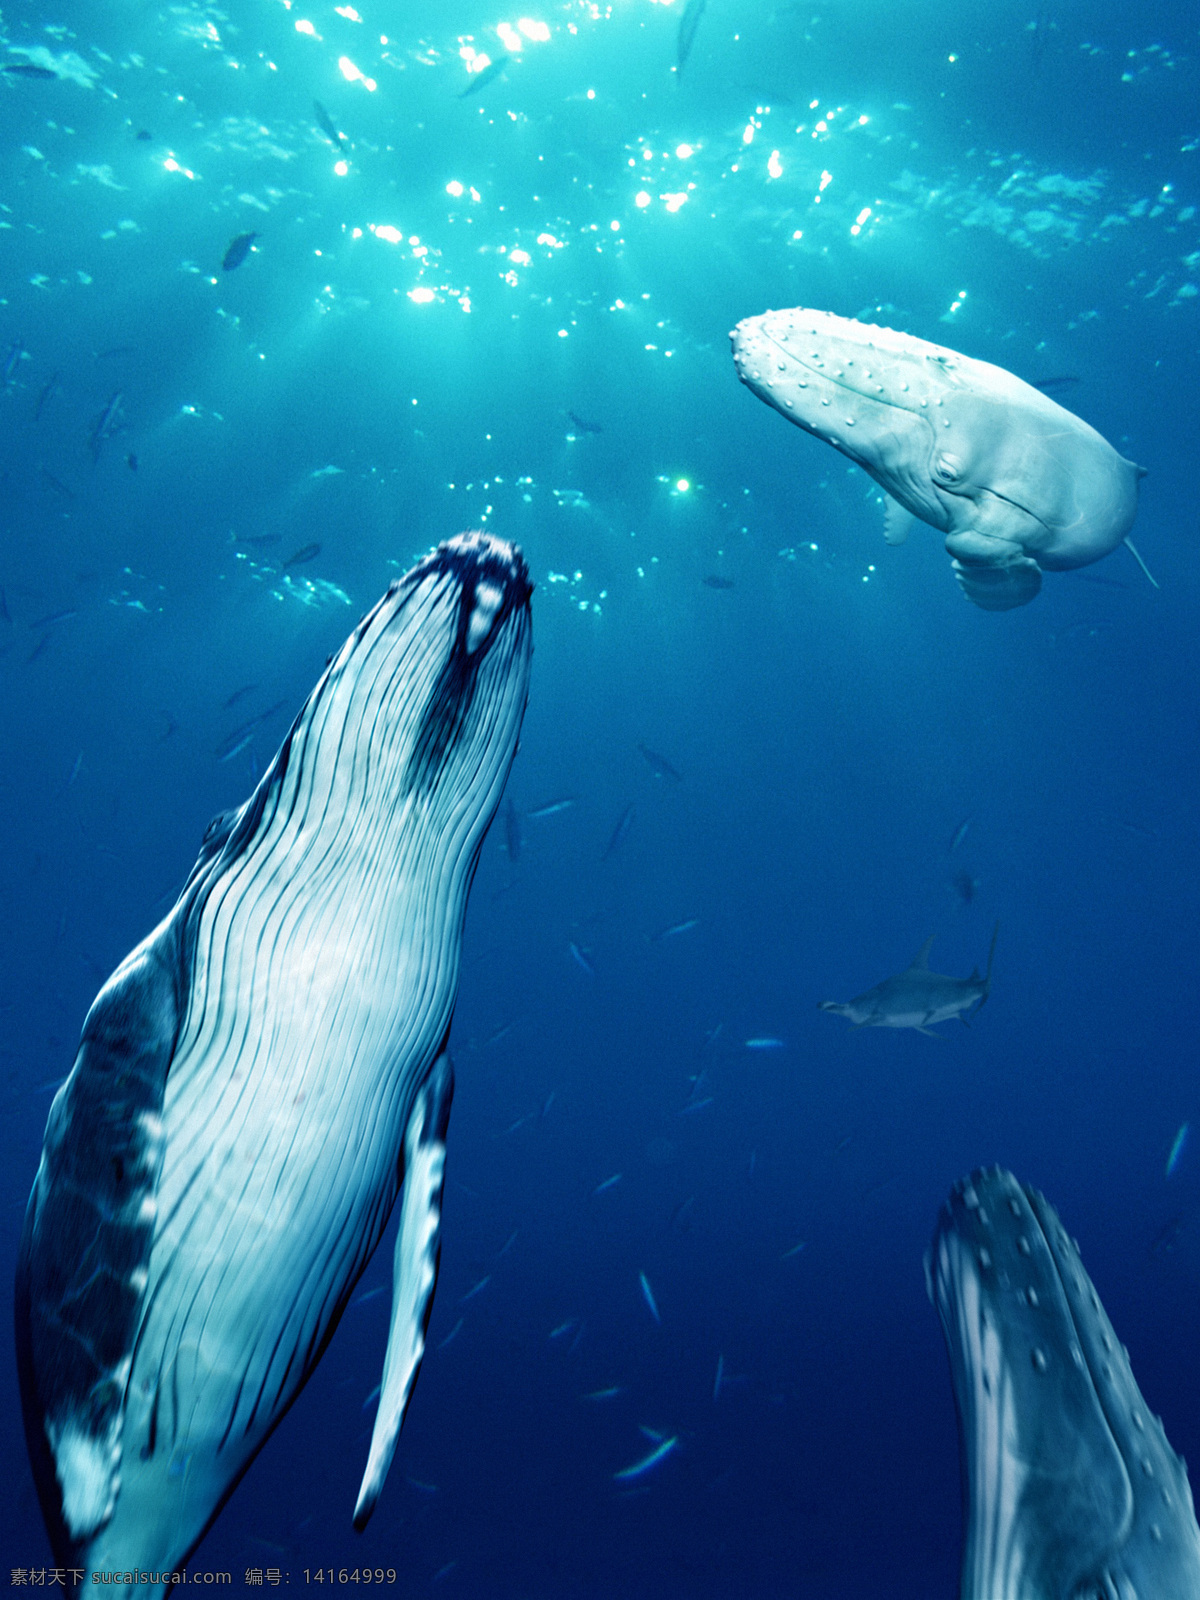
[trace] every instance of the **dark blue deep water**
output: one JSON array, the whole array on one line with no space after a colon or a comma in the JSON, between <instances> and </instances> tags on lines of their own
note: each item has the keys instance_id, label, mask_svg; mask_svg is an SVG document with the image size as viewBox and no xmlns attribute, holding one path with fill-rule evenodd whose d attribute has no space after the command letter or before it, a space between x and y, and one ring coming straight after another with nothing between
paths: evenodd
<instances>
[{"instance_id":1,"label":"dark blue deep water","mask_svg":"<svg viewBox=\"0 0 1200 1600\"><path fill-rule=\"evenodd\" d=\"M442 1266L427 1357L382 1502L363 1537L350 1528L387 1333L389 1234L311 1382L236 1491L191 1565L245 1572L390 1565L404 1597L947 1600L956 1593L961 1528L956 1423L944 1347L920 1264L949 1184L981 1162L1009 1165L1060 1210L1175 1449L1200 1460L1200 1136L1166 1159L1185 1121L1200 1129L1197 1038L1200 338L1200 25L1190 3L710 0L682 75L673 72L681 2L554 3L508 12L466 0L230 0L4 5L3 58L55 74L0 73L0 588L0 1142L0 1281L9 1282L48 1109L99 983L170 906L211 816L245 798L327 658L389 581L440 538L480 525L523 546L535 581L533 691L508 794L518 814L519 852L499 819L486 841L469 911L458 1011ZM726 339L736 319L787 304L879 321L1038 379L1147 470L1135 534L1157 592L1123 549L1087 571L1050 576L1032 606L988 615L963 600L932 528L890 549L871 481L739 386ZM961 975L983 961L998 918L993 994L970 1030L856 1032L816 1008L900 970L932 932L934 968ZM11 1567L50 1564L25 1449L7 1318L0 1347L0 1544ZM651 1448L644 1428L679 1441L657 1470L627 1487L613 1477ZM468 50L511 56L503 74L466 97ZM221 270L233 239L258 234L241 265Z\"/></svg>"}]
</instances>

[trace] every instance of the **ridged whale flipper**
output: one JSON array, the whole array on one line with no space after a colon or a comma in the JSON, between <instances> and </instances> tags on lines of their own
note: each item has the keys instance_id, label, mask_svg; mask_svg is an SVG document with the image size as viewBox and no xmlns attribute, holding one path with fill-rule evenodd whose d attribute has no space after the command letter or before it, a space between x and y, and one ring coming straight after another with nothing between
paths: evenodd
<instances>
[{"instance_id":1,"label":"ridged whale flipper","mask_svg":"<svg viewBox=\"0 0 1200 1600\"><path fill-rule=\"evenodd\" d=\"M422 1359L439 1266L441 1213L446 1153L445 1139L453 1090L453 1070L448 1054L441 1054L409 1120L405 1141L405 1168L400 1220L394 1253L392 1313L378 1405L367 1464L354 1511L354 1526L361 1532L374 1510L390 1465Z\"/></svg>"},{"instance_id":2,"label":"ridged whale flipper","mask_svg":"<svg viewBox=\"0 0 1200 1600\"><path fill-rule=\"evenodd\" d=\"M961 1600L1191 1600L1200 1595L1200 1541L1186 1469L1168 1444L1161 1422L1150 1415L1119 1342L1074 1246L1045 1197L1021 1185L1012 1174L994 1167L956 1185L940 1216L928 1262L930 1294L942 1320L957 1406L963 1469L965 1532Z\"/></svg>"},{"instance_id":3,"label":"ridged whale flipper","mask_svg":"<svg viewBox=\"0 0 1200 1600\"><path fill-rule=\"evenodd\" d=\"M41 1413L34 1463L40 1498L73 1546L89 1538L110 1517L120 1486L122 1415L136 1332L145 1296L164 1146L162 1107L166 1075L179 1027L178 972L171 940L133 953L107 982L88 1013L73 1071L52 1105L41 1160L26 1212L18 1265L18 1359L23 1390L35 1378Z\"/></svg>"},{"instance_id":4,"label":"ridged whale flipper","mask_svg":"<svg viewBox=\"0 0 1200 1600\"><path fill-rule=\"evenodd\" d=\"M436 1277L446 1129L453 1085L447 1043L457 992L463 921L481 844L505 788L526 704L531 653L529 574L518 550L481 533L446 542L390 588L331 659L249 801L213 824L175 907L119 967L89 1011L76 1063L54 1101L26 1218L16 1281L16 1335L25 1429L56 1565L94 1576L141 1572L168 1576L183 1565L318 1362L402 1192L392 1319L379 1417L356 1517L362 1525L378 1496L420 1362Z\"/></svg>"}]
</instances>

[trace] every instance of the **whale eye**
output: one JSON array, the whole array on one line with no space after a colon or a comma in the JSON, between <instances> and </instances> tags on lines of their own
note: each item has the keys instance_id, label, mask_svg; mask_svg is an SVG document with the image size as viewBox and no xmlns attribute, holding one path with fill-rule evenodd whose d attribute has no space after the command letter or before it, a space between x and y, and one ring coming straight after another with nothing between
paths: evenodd
<instances>
[{"instance_id":1,"label":"whale eye","mask_svg":"<svg viewBox=\"0 0 1200 1600\"><path fill-rule=\"evenodd\" d=\"M935 460L933 466L933 476L938 483L949 484L958 480L962 471L962 461L956 456L949 453L941 453Z\"/></svg>"}]
</instances>

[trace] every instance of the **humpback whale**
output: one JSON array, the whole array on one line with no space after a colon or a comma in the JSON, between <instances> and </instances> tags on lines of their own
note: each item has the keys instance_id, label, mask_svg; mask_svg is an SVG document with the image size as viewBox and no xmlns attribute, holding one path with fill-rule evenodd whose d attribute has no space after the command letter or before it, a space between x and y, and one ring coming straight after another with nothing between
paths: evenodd
<instances>
[{"instance_id":1,"label":"humpback whale","mask_svg":"<svg viewBox=\"0 0 1200 1600\"><path fill-rule=\"evenodd\" d=\"M212 824L176 905L105 983L87 1015L74 1067L52 1104L21 1241L16 1288L18 1363L27 1442L57 1565L93 1572L169 1574L184 1563L316 1366L400 1196L390 1325L379 1405L354 1521L364 1527L381 1490L423 1353L437 1271L446 1132L453 1083L447 1040L456 998L463 918L479 851L508 776L525 708L531 655L530 582L517 549L477 532L444 543L389 589L330 661L250 799Z\"/></svg>"},{"instance_id":2,"label":"humpback whale","mask_svg":"<svg viewBox=\"0 0 1200 1600\"><path fill-rule=\"evenodd\" d=\"M957 1410L963 1470L965 1536L960 1600L1183 1600L1200 1594L1200 1541L1186 1469L1169 1445L1161 1421L1151 1415L1098 1296L1056 1213L1041 1194L1022 1186L1011 1173L994 1167L957 1184L942 1209L925 1272L946 1339Z\"/></svg>"},{"instance_id":3,"label":"humpback whale","mask_svg":"<svg viewBox=\"0 0 1200 1600\"><path fill-rule=\"evenodd\" d=\"M1030 602L1040 590L1043 572L1070 569L1096 562L1125 541L1135 518L1140 467L1123 458L1094 428L1006 370L911 336L818 310L795 307L744 319L730 334L740 380L790 421L836 448L870 475L888 494L885 538L901 544L916 518L943 532L956 577L967 596L985 610L1007 610Z\"/></svg>"},{"instance_id":4,"label":"humpback whale","mask_svg":"<svg viewBox=\"0 0 1200 1600\"><path fill-rule=\"evenodd\" d=\"M957 1017L966 1024L966 1013L972 1009L978 1011L988 999L998 926L997 922L993 932L985 974L981 978L976 968L968 978L960 979L932 972L929 968L928 959L935 936L925 942L907 970L884 981L846 1003L819 1001L819 1009L846 1017L854 1028L871 1027L911 1028L932 1037L931 1025Z\"/></svg>"}]
</instances>

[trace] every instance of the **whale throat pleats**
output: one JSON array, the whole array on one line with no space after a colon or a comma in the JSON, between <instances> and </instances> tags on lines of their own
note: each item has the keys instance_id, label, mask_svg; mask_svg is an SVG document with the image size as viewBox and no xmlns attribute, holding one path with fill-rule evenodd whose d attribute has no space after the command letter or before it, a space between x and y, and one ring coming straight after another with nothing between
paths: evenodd
<instances>
[{"instance_id":1,"label":"whale throat pleats","mask_svg":"<svg viewBox=\"0 0 1200 1600\"><path fill-rule=\"evenodd\" d=\"M174 909L112 976L90 1011L75 1067L53 1103L22 1242L16 1294L23 1413L40 1496L58 1561L92 1571L171 1570L183 1563L318 1361L403 1192L381 1418L358 1513L362 1522L379 1493L419 1368L437 1272L446 1130L453 1077L445 1045L456 998L463 917L480 846L503 792L525 709L531 651L528 574L517 550L479 533L445 543L388 591L331 660L248 802L213 826Z\"/></svg>"}]
</instances>

